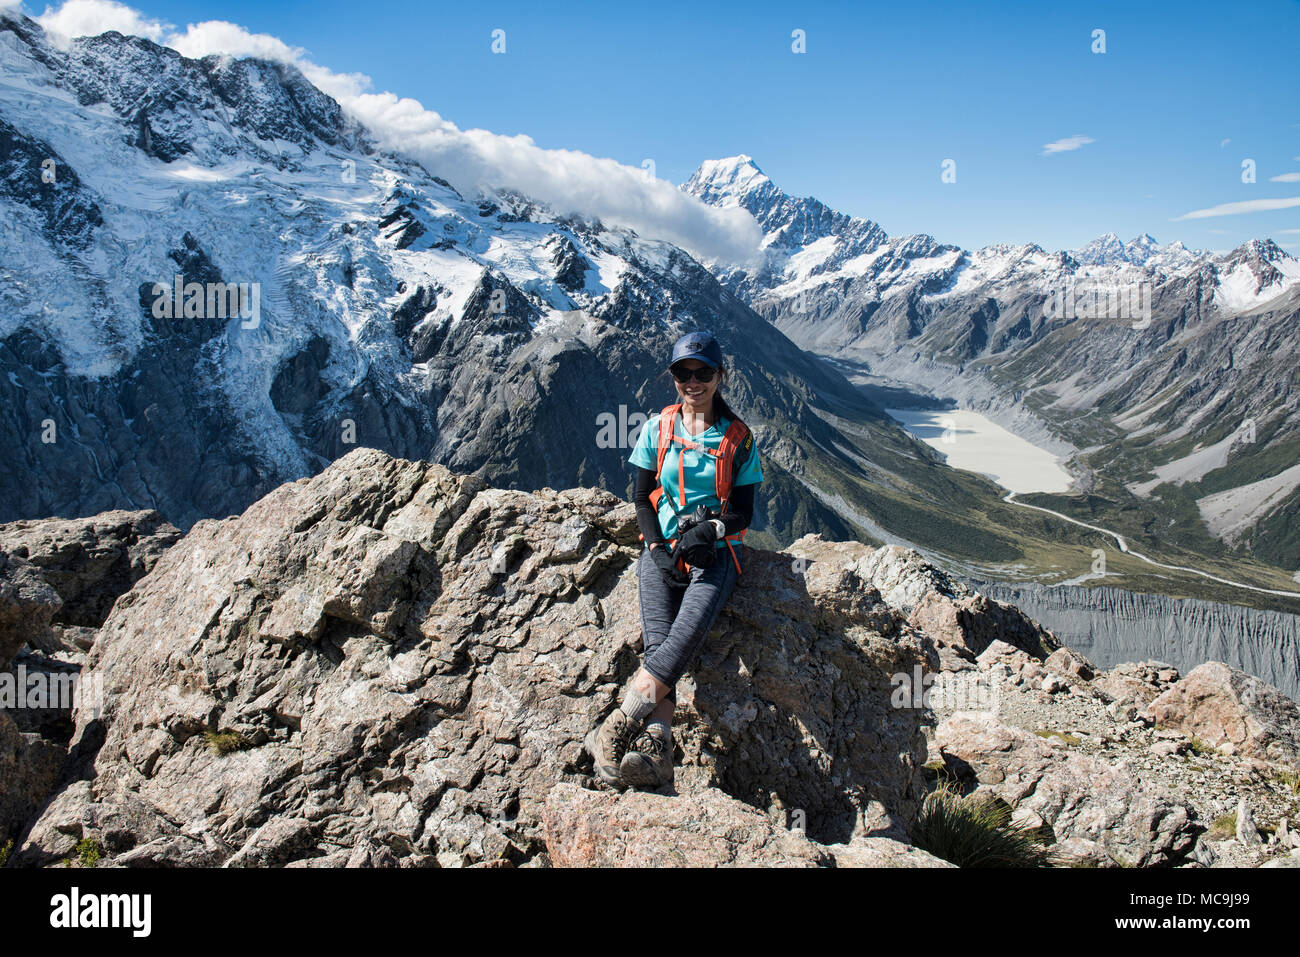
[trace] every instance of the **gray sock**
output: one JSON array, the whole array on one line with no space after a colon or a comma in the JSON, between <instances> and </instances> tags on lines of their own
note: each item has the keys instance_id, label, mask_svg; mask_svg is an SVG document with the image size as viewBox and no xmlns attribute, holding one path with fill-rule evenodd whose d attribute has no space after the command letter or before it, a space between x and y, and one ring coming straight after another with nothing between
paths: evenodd
<instances>
[{"instance_id":1,"label":"gray sock","mask_svg":"<svg viewBox=\"0 0 1300 957\"><path fill-rule=\"evenodd\" d=\"M621 709L627 716L635 721L639 722L646 718L654 709L657 703L652 697L645 696L633 687L630 687L625 694L622 704Z\"/></svg>"},{"instance_id":2,"label":"gray sock","mask_svg":"<svg viewBox=\"0 0 1300 957\"><path fill-rule=\"evenodd\" d=\"M658 729L659 736L671 749L672 741L671 723L668 719L660 718L653 718L646 724L646 730L654 729Z\"/></svg>"}]
</instances>

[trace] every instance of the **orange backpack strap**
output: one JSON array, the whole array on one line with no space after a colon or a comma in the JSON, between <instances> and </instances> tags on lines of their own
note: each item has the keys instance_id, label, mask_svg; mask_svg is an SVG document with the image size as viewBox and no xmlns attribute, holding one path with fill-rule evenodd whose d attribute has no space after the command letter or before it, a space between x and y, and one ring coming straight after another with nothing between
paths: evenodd
<instances>
[{"instance_id":1,"label":"orange backpack strap","mask_svg":"<svg viewBox=\"0 0 1300 957\"><path fill-rule=\"evenodd\" d=\"M657 455L656 478L661 475L664 461L667 452L672 443L676 416L680 413L681 404L666 406L660 413L657 446Z\"/></svg>"},{"instance_id":2,"label":"orange backpack strap","mask_svg":"<svg viewBox=\"0 0 1300 957\"><path fill-rule=\"evenodd\" d=\"M676 418L680 413L682 406L678 403L666 407L660 412L658 437L657 442L656 488L651 496L652 502L657 507L663 493L662 478L663 464L668 450L674 442L675 424ZM684 489L681 493L684 499Z\"/></svg>"},{"instance_id":3,"label":"orange backpack strap","mask_svg":"<svg viewBox=\"0 0 1300 957\"><path fill-rule=\"evenodd\" d=\"M752 454L753 444L752 434L746 425L737 418L731 422L719 446L718 457L715 463L715 487L722 515L726 514L735 476ZM723 538L736 567L738 576L742 573L741 566L733 547L733 541L740 544L748 528Z\"/></svg>"},{"instance_id":4,"label":"orange backpack strap","mask_svg":"<svg viewBox=\"0 0 1300 957\"><path fill-rule=\"evenodd\" d=\"M747 426L738 419L731 422L719 445L718 456L715 465L715 486L717 498L724 509L730 497L735 475L740 465L747 461L753 445L752 436Z\"/></svg>"}]
</instances>

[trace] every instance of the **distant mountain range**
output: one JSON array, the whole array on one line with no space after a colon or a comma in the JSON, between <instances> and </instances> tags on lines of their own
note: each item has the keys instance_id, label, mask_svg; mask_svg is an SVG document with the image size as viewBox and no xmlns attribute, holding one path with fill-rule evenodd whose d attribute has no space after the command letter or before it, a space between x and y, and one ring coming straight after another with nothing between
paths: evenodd
<instances>
[{"instance_id":1,"label":"distant mountain range","mask_svg":"<svg viewBox=\"0 0 1300 957\"><path fill-rule=\"evenodd\" d=\"M762 265L709 263L722 282L799 345L858 371L865 381L955 399L1038 439L1069 443L1078 488L1091 496L1062 499L1065 510L1110 517L1152 539L1212 554L1224 548L1292 570L1300 566L1300 394L1294 357L1300 347L1300 263L1270 240L1252 240L1222 256L1140 236L1126 243L1109 233L1078 250L1052 253L1036 245L992 246L971 252L921 235L889 238L879 225L782 192L746 155L703 163L682 188L713 206L742 206L765 230Z\"/></svg>"},{"instance_id":2,"label":"distant mountain range","mask_svg":"<svg viewBox=\"0 0 1300 957\"><path fill-rule=\"evenodd\" d=\"M33 21L11 10L0 17L0 520L153 507L178 526L237 513L281 483L314 474L359 444L480 474L494 486L530 489L598 486L629 494L628 449L640 420L676 395L662 368L672 342L690 328L712 327L732 360L727 395L757 432L766 480L751 540L773 548L811 531L873 543L902 542L981 578L1073 579L1087 570L1098 536L1002 502L1003 491L983 477L949 468L882 411L887 398L957 397L1014 420L1037 441L1080 450L1073 467L1096 494L1055 508L1178 508L1179 528L1199 526L1198 499L1231 524L1231 573L1275 585L1276 570L1248 561L1251 547L1285 567L1295 547L1283 529L1295 501L1289 485L1264 515L1211 496L1279 478L1294 432L1290 363L1296 326L1295 261L1267 242L1222 257L1107 236L1075 254L1002 246L969 253L926 237L889 238L878 225L781 192L748 158L705 163L685 187L707 202L749 208L766 233L760 266L698 261L677 246L559 211L505 188L463 196L435 171L389 150L292 67L255 59L189 58L144 39L109 33L56 47ZM1157 278L1150 328L1041 317L1053 283L1134 268ZM1252 415L1253 446L1222 445L1234 485L1211 467L1186 487L1141 485L1224 437ZM1233 601L1241 595L1177 576L1151 576L1117 562L1126 586ZM1223 548L1207 531L1172 539L1149 513L1157 552L1190 562Z\"/></svg>"},{"instance_id":3,"label":"distant mountain range","mask_svg":"<svg viewBox=\"0 0 1300 957\"><path fill-rule=\"evenodd\" d=\"M757 432L766 481L752 539L774 545L811 531L883 541L874 495L844 468L859 458L898 489L961 486L975 502L990 497L985 483L958 477L929 457L838 372L795 346L679 248L596 222L567 217L506 189L466 197L411 159L378 150L371 135L290 66L214 55L195 61L145 39L108 33L56 48L32 19L0 11L0 263L0 521L51 515L85 515L111 508L155 508L179 526L239 512L280 483L313 474L358 444L479 474L499 486L532 489L596 485L630 493L629 451L640 421L676 396L663 367L675 338L702 325L717 332L731 360L727 394ZM916 536L931 545L945 538L938 525Z\"/></svg>"}]
</instances>

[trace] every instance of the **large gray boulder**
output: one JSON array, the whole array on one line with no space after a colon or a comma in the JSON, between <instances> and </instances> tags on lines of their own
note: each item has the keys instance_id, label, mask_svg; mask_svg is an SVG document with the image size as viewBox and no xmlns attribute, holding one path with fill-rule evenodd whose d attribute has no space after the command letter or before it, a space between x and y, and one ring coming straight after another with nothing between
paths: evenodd
<instances>
[{"instance_id":1,"label":"large gray boulder","mask_svg":"<svg viewBox=\"0 0 1300 957\"><path fill-rule=\"evenodd\" d=\"M87 673L103 684L102 713L78 712L67 785L46 807L18 855L28 865L59 861L84 837L100 843L109 865L445 865L546 863L543 811L556 784L593 785L581 737L606 712L637 665L636 528L633 507L601 489L525 492L486 488L479 478L361 448L313 478L279 487L235 519L200 522L115 604L87 659ZM707 804L729 795L766 816L800 815L810 840L861 848L902 837L922 795L925 709L892 705L893 676L936 666L934 647L853 570L834 563L793 568L789 556L748 549L745 572L680 700L680 790Z\"/></svg>"},{"instance_id":2,"label":"large gray boulder","mask_svg":"<svg viewBox=\"0 0 1300 957\"><path fill-rule=\"evenodd\" d=\"M1295 766L1300 760L1300 706L1271 685L1222 662L1212 661L1199 665L1148 704L1145 712L1161 727L1177 729L1229 754L1237 754Z\"/></svg>"},{"instance_id":3,"label":"large gray boulder","mask_svg":"<svg viewBox=\"0 0 1300 957\"><path fill-rule=\"evenodd\" d=\"M1003 723L990 713L960 712L938 723L934 738L944 764L955 777L973 777L976 790L996 796L1024 815L1031 815L1049 827L1055 840L1067 845L1066 857L1077 853L1076 841L1086 841L1103 849L1120 866L1159 866L1180 862L1191 849L1199 829L1180 800L1158 784L1145 782L1122 763L1113 764L1090 755L1072 753L1067 745Z\"/></svg>"},{"instance_id":4,"label":"large gray boulder","mask_svg":"<svg viewBox=\"0 0 1300 957\"><path fill-rule=\"evenodd\" d=\"M886 837L861 837L849 843L823 845L809 839L800 827L792 827L713 788L676 798L644 793L616 797L608 792L597 792L562 783L553 789L543 815L551 864L562 867L948 867L954 866L920 849Z\"/></svg>"}]
</instances>

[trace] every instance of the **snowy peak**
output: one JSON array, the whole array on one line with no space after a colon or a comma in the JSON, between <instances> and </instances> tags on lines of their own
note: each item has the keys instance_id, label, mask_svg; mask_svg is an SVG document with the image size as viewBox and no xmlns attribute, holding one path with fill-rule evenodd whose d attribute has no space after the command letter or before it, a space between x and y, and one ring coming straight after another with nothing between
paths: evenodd
<instances>
[{"instance_id":1,"label":"snowy peak","mask_svg":"<svg viewBox=\"0 0 1300 957\"><path fill-rule=\"evenodd\" d=\"M1270 239L1254 239L1244 243L1223 257L1221 261L1227 265L1248 264L1258 271L1264 271L1269 266L1281 262L1294 259Z\"/></svg>"},{"instance_id":2,"label":"snowy peak","mask_svg":"<svg viewBox=\"0 0 1300 957\"><path fill-rule=\"evenodd\" d=\"M764 233L762 244L767 264L753 276L747 270L744 275L765 283L828 272L849 261L869 255L889 238L876 223L837 212L813 197L796 198L780 189L746 154L733 157L705 161L681 188L704 202L717 207L741 207L752 215Z\"/></svg>"},{"instance_id":3,"label":"snowy peak","mask_svg":"<svg viewBox=\"0 0 1300 957\"><path fill-rule=\"evenodd\" d=\"M1165 270L1180 269L1191 265L1203 258L1205 254L1187 249L1181 241L1162 246L1151 234L1145 233L1127 242L1122 242L1114 232L1108 232L1078 249L1070 251L1071 258L1083 266L1133 266Z\"/></svg>"},{"instance_id":4,"label":"snowy peak","mask_svg":"<svg viewBox=\"0 0 1300 957\"><path fill-rule=\"evenodd\" d=\"M170 164L183 157L205 164L216 164L239 156L283 168L320 146L369 150L361 125L346 117L337 102L313 86L296 67L259 59L210 56L195 60L144 38L112 32L76 39L64 50L52 46L37 24L12 12L0 18L0 34L11 34L18 41L0 44L0 60L7 73L72 91L83 108L103 104L128 124L127 142L154 158Z\"/></svg>"},{"instance_id":5,"label":"snowy peak","mask_svg":"<svg viewBox=\"0 0 1300 957\"><path fill-rule=\"evenodd\" d=\"M765 186L772 186L771 181L748 155L742 154L734 157L704 161L681 189L712 205L721 207L743 205L743 198Z\"/></svg>"},{"instance_id":6,"label":"snowy peak","mask_svg":"<svg viewBox=\"0 0 1300 957\"><path fill-rule=\"evenodd\" d=\"M1258 308L1300 286L1300 263L1270 239L1262 240L1249 240L1221 258L1215 265L1219 278L1219 286L1216 292L1216 301L1221 308L1235 313Z\"/></svg>"}]
</instances>

